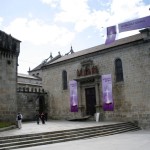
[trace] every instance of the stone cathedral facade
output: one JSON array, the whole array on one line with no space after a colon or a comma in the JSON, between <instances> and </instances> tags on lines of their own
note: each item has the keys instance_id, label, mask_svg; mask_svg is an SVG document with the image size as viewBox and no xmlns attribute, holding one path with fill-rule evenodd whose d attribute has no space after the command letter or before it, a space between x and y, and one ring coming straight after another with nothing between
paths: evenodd
<instances>
[{"instance_id":1,"label":"stone cathedral facade","mask_svg":"<svg viewBox=\"0 0 150 150\"><path fill-rule=\"evenodd\" d=\"M0 119L5 117L11 120L18 110L24 113L25 120L29 120L29 114L30 116L30 120L34 119L36 111L45 111L48 115L48 119L74 119L89 116L94 117L96 113L100 113L100 121L130 121L138 123L143 128L150 128L150 80L150 28L139 30L139 34L117 40L113 43L109 45L100 45L77 52L73 52L72 47L70 52L63 56L59 53L54 59L52 55L38 66L31 70L29 70L29 79L27 80L25 76L20 77L17 84L17 65L20 48L19 49L20 41L2 32L0 37L5 37L0 42L0 113ZM112 85L113 110L103 110L103 98L102 79L103 75L111 75ZM70 103L70 81L75 81L77 84L77 112L71 112ZM32 75L37 79L33 78L34 83L39 77L40 85L36 85L32 83L23 83L24 80L31 81Z\"/></svg>"},{"instance_id":2,"label":"stone cathedral facade","mask_svg":"<svg viewBox=\"0 0 150 150\"><path fill-rule=\"evenodd\" d=\"M118 40L113 43L109 45L101 45L86 49L78 52L65 55L53 60L53 58L50 60L45 62L29 72L31 75L38 72L42 73L42 83L43 87L48 93L48 99L49 103L48 110L48 114L49 118L60 119L69 119L83 117L88 115L93 116L98 112L100 113L100 120L107 121L127 121L138 122L141 127L145 128L150 127L150 91L149 93L150 85L150 28L141 30L139 34L128 37ZM104 111L103 107L102 86L102 75L106 75L111 73L112 81L112 95L114 103L114 107L113 111ZM70 95L69 82L72 81L77 81L78 107L78 112L70 112Z\"/></svg>"}]
</instances>

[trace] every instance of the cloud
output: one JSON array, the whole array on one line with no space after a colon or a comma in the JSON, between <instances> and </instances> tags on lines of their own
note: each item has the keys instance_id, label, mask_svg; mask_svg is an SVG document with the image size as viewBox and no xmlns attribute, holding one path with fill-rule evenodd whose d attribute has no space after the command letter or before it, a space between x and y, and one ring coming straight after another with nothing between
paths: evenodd
<instances>
[{"instance_id":1,"label":"cloud","mask_svg":"<svg viewBox=\"0 0 150 150\"><path fill-rule=\"evenodd\" d=\"M43 4L49 6L52 13L48 16L52 22L48 23L42 19L35 18L35 14L31 9L28 13L28 18L15 18L11 23L3 28L4 31L9 34L22 41L21 46L21 52L19 57L22 61L20 62L20 66L24 65L24 66L18 68L23 71L25 66L24 56L28 62L32 62L31 64L30 63L26 64L26 70L28 70L29 64L33 68L35 65L32 61L34 55L34 61L39 62L49 56L50 52L53 52L53 56L57 55L59 50L63 55L69 51L68 47L72 44L74 49L75 44L75 51L81 49L86 46L91 46L92 41L96 41L94 44L100 43L100 40L106 40L106 27L113 25L117 25L119 23L127 21L141 17L148 16L150 11L149 12L150 5L145 5L142 0L128 0L124 1L118 0L95 0L93 3L93 0L40 0ZM138 33L137 29L136 31L126 32L118 34L118 37L121 38ZM0 26L3 22L3 18L0 17ZM84 37L85 39L82 41L79 39ZM99 36L103 34L103 39ZM67 29L71 27L73 28L71 30ZM85 34L84 30L89 32ZM94 37L96 34L98 38ZM86 41L90 41L88 44ZM76 37L77 41L74 40ZM84 35L89 35L85 37ZM30 56L28 55L30 51ZM98 43L96 40L98 39ZM85 29L91 29L89 30Z\"/></svg>"},{"instance_id":2,"label":"cloud","mask_svg":"<svg viewBox=\"0 0 150 150\"><path fill-rule=\"evenodd\" d=\"M73 23L74 25L74 29L79 32L90 26L91 26L91 19L88 18L92 17L88 14L90 14L90 9L87 3L89 1L87 0L61 0L60 3L61 12L57 13L55 17L55 21L66 23Z\"/></svg>"},{"instance_id":3,"label":"cloud","mask_svg":"<svg viewBox=\"0 0 150 150\"><path fill-rule=\"evenodd\" d=\"M100 30L102 28L100 27L105 27L117 24L126 21L141 17L143 17L147 14L148 16L149 11L147 5L146 7L142 0L129 0L123 1L117 0L107 1L107 3L103 2L103 5L106 9L100 8L102 4L99 0L99 10L93 10L88 4L88 0L60 0L60 7L61 11L56 14L55 19L56 22L71 23L75 26L74 27L75 31L80 32L81 32L89 27L95 27Z\"/></svg>"},{"instance_id":4,"label":"cloud","mask_svg":"<svg viewBox=\"0 0 150 150\"><path fill-rule=\"evenodd\" d=\"M25 41L33 43L35 45L45 44L49 43L52 45L64 46L67 44L72 42L78 32L82 32L90 27L96 28L101 33L105 32L107 27L112 25L116 25L119 23L137 18L142 17L149 14L149 6L145 6L142 0L128 0L124 1L116 0L111 0L113 1L108 0L106 4L103 1L103 5L106 9L105 10L100 8L102 1L97 1L99 5L99 9L92 9L89 4L87 0L40 0L44 3L50 6L50 7L59 6L59 12L55 13L55 17L52 20L51 24L47 24L47 23L39 19L33 17L32 13L29 13L30 18L17 18L10 23L4 30L5 31L10 33L21 41ZM74 32L72 32L64 26L68 23L72 25ZM3 20L3 18L0 18L0 25ZM59 26L56 26L58 22Z\"/></svg>"},{"instance_id":5,"label":"cloud","mask_svg":"<svg viewBox=\"0 0 150 150\"><path fill-rule=\"evenodd\" d=\"M144 6L144 2L143 4L142 0L133 0L123 1L117 0L113 0L110 8L111 14L110 14L112 18L112 20L110 17L111 22L114 18L116 22L129 21L127 20L133 19L139 17L138 14L139 12L140 14L140 8Z\"/></svg>"},{"instance_id":6,"label":"cloud","mask_svg":"<svg viewBox=\"0 0 150 150\"><path fill-rule=\"evenodd\" d=\"M0 16L0 26L2 24L3 20L2 16L1 18Z\"/></svg>"},{"instance_id":7,"label":"cloud","mask_svg":"<svg viewBox=\"0 0 150 150\"><path fill-rule=\"evenodd\" d=\"M107 22L107 23L109 26L114 25L118 25L120 23L132 20L143 17L148 16L149 12L148 11L148 6L145 5L142 0L129 0L127 1L113 0L110 6L110 16ZM135 31L130 31L118 34L118 37L119 39L122 38L133 35L138 33L138 30L133 30Z\"/></svg>"},{"instance_id":8,"label":"cloud","mask_svg":"<svg viewBox=\"0 0 150 150\"><path fill-rule=\"evenodd\" d=\"M62 46L67 44L74 39L75 34L67 29L63 27L60 27L56 25L49 25L38 19L37 19L18 18L17 18L11 22L4 30L8 33L8 32L10 33L17 38L22 41L27 41L32 43L36 45L51 43L51 45L60 45Z\"/></svg>"},{"instance_id":9,"label":"cloud","mask_svg":"<svg viewBox=\"0 0 150 150\"><path fill-rule=\"evenodd\" d=\"M40 0L44 3L47 4L51 7L56 7L58 4L60 0Z\"/></svg>"}]
</instances>

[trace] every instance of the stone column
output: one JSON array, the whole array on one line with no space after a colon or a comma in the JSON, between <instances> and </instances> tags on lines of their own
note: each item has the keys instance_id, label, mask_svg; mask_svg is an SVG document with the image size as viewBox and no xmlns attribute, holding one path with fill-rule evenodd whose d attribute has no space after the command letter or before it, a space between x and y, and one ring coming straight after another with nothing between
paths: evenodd
<instances>
[{"instance_id":1,"label":"stone column","mask_svg":"<svg viewBox=\"0 0 150 150\"><path fill-rule=\"evenodd\" d=\"M95 79L95 85L96 99L96 107L95 105L96 109L96 112L100 112L100 103L99 90L99 83L97 79Z\"/></svg>"},{"instance_id":2,"label":"stone column","mask_svg":"<svg viewBox=\"0 0 150 150\"><path fill-rule=\"evenodd\" d=\"M81 92L81 87L80 82L77 82L77 86L78 98L78 106L79 104L78 108L79 106L79 111L82 117L84 113L84 107L82 103Z\"/></svg>"}]
</instances>

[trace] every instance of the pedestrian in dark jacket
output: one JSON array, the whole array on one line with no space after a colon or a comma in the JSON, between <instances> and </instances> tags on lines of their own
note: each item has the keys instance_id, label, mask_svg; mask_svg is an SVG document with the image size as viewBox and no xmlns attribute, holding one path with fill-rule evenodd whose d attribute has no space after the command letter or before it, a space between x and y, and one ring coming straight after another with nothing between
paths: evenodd
<instances>
[{"instance_id":1,"label":"pedestrian in dark jacket","mask_svg":"<svg viewBox=\"0 0 150 150\"><path fill-rule=\"evenodd\" d=\"M40 114L36 114L36 119L38 125L40 122Z\"/></svg>"},{"instance_id":2,"label":"pedestrian in dark jacket","mask_svg":"<svg viewBox=\"0 0 150 150\"><path fill-rule=\"evenodd\" d=\"M22 127L22 119L23 117L21 113L18 113L16 119L18 128L21 129Z\"/></svg>"},{"instance_id":3,"label":"pedestrian in dark jacket","mask_svg":"<svg viewBox=\"0 0 150 150\"><path fill-rule=\"evenodd\" d=\"M45 115L42 111L41 116L42 125L43 124L45 124Z\"/></svg>"}]
</instances>

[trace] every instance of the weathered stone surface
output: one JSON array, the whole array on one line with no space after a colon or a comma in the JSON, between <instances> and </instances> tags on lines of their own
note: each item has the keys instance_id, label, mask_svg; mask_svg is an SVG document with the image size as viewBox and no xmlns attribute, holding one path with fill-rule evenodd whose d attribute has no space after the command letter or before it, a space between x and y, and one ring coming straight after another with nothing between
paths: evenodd
<instances>
[{"instance_id":1,"label":"weathered stone surface","mask_svg":"<svg viewBox=\"0 0 150 150\"><path fill-rule=\"evenodd\" d=\"M103 114L104 120L129 121L138 121L142 127L148 127L148 123L150 120L149 113L150 115L150 91L149 93L150 84L149 80L150 74L150 41L138 40L136 41L114 47L108 49L100 50L95 53L89 53L85 55L87 56L82 55L82 56L66 60L65 59L60 63L57 62L45 67L43 70L43 88L48 92L49 96L48 100L50 105L49 104L50 109L49 113L51 117L58 118L64 118L80 116L82 115L80 111L77 113L71 113L70 111L69 88L69 84L67 90L63 90L62 81L62 71L65 70L67 71L67 77L68 83L72 80L77 79L77 70L80 70L82 62L87 60L91 60L95 66L97 66L99 71L99 75L110 74L112 75L113 86L114 112L104 112L100 107L100 113ZM81 84L80 97L79 105L82 105L84 116L86 113L86 106L85 89L89 87L95 87L95 82L90 82L92 83L87 83ZM124 80L121 82L116 82L115 77L116 79L115 72L115 60L118 58L122 59L123 73ZM102 83L100 78L99 83L99 97L100 101L96 103L102 104L102 90L101 85ZM144 113L147 112L147 114Z\"/></svg>"},{"instance_id":2,"label":"weathered stone surface","mask_svg":"<svg viewBox=\"0 0 150 150\"><path fill-rule=\"evenodd\" d=\"M17 103L18 111L22 113L23 117L23 121L27 121L32 120L36 121L36 114L38 113L42 113L39 111L42 111L46 113L47 111L48 113L47 106L48 104L47 99L47 95L46 93L30 92L17 92ZM40 99L43 103L41 105L40 101ZM42 108L43 110L40 109Z\"/></svg>"},{"instance_id":3,"label":"weathered stone surface","mask_svg":"<svg viewBox=\"0 0 150 150\"><path fill-rule=\"evenodd\" d=\"M18 57L20 50L20 41L5 33L1 31L0 32L0 73L0 114L0 120L13 121L14 123L17 111L17 101L16 97L17 79L17 69Z\"/></svg>"}]
</instances>

